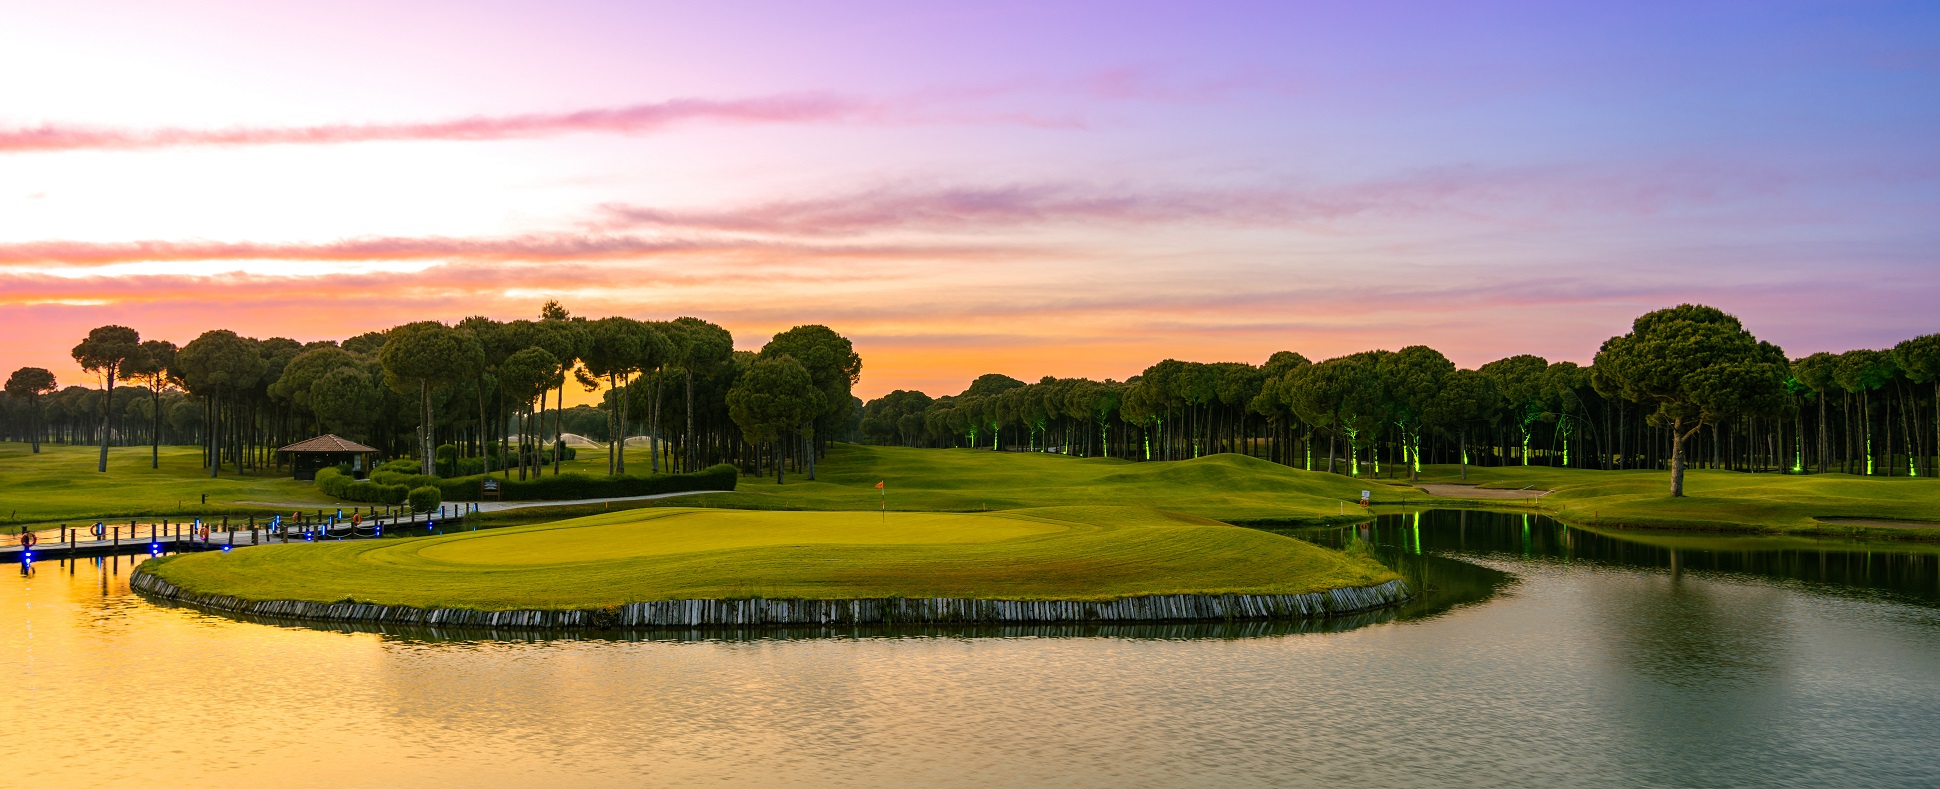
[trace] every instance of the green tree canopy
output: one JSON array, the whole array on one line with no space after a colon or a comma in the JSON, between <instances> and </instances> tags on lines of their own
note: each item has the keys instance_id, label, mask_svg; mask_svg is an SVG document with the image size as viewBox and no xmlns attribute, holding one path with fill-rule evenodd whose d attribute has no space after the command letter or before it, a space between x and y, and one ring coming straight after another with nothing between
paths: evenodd
<instances>
[{"instance_id":1,"label":"green tree canopy","mask_svg":"<svg viewBox=\"0 0 1940 789\"><path fill-rule=\"evenodd\" d=\"M1474 370L1456 369L1447 374L1439 389L1429 401L1424 416L1424 422L1429 426L1458 438L1462 478L1467 479L1467 431L1472 424L1492 422L1502 407L1503 400L1495 377Z\"/></svg>"},{"instance_id":2,"label":"green tree canopy","mask_svg":"<svg viewBox=\"0 0 1940 789\"><path fill-rule=\"evenodd\" d=\"M1398 429L1411 456L1409 464L1411 479L1418 479L1421 434L1427 424L1430 409L1455 367L1442 353L1426 346L1418 345L1407 347L1379 359L1377 371L1384 393L1389 418Z\"/></svg>"},{"instance_id":3,"label":"green tree canopy","mask_svg":"<svg viewBox=\"0 0 1940 789\"><path fill-rule=\"evenodd\" d=\"M121 377L121 366L131 359L138 359L141 353L141 342L137 331L126 326L108 325L93 329L84 340L72 349L72 356L83 369L97 374L101 379L105 396L102 403L98 472L106 472L108 452L111 437L112 395L115 381Z\"/></svg>"},{"instance_id":4,"label":"green tree canopy","mask_svg":"<svg viewBox=\"0 0 1940 789\"><path fill-rule=\"evenodd\" d=\"M684 396L686 422L683 437L685 470L694 471L698 446L694 440L695 404L695 383L697 371L704 371L724 363L733 352L733 337L727 329L701 319L692 317L679 317L665 325L671 362L681 368L685 385ZM859 375L860 359L856 357L856 369Z\"/></svg>"},{"instance_id":5,"label":"green tree canopy","mask_svg":"<svg viewBox=\"0 0 1940 789\"><path fill-rule=\"evenodd\" d=\"M31 423L29 430L31 450L34 454L40 452L41 418L41 397L58 389L55 375L45 368L23 367L14 371L4 384L4 391L11 396L25 399L28 403Z\"/></svg>"},{"instance_id":6,"label":"green tree canopy","mask_svg":"<svg viewBox=\"0 0 1940 789\"><path fill-rule=\"evenodd\" d=\"M422 474L435 475L434 419L431 389L465 380L484 364L483 347L476 337L432 320L406 324L392 329L378 354L387 386L401 394L417 394L420 403L418 441Z\"/></svg>"},{"instance_id":7,"label":"green tree canopy","mask_svg":"<svg viewBox=\"0 0 1940 789\"><path fill-rule=\"evenodd\" d=\"M164 340L148 340L141 343L139 354L124 364L120 372L123 379L146 385L150 391L150 399L145 417L151 421L151 468L159 468L159 447L161 434L162 414L160 399L163 389L179 383L172 378L171 370L175 365L178 348L171 342Z\"/></svg>"},{"instance_id":8,"label":"green tree canopy","mask_svg":"<svg viewBox=\"0 0 1940 789\"><path fill-rule=\"evenodd\" d=\"M729 391L727 401L730 417L752 441L778 442L787 433L809 434L813 429L813 421L827 409L825 394L815 383L807 368L789 355L762 357L753 362ZM782 463L775 464L778 485L782 482Z\"/></svg>"},{"instance_id":9,"label":"green tree canopy","mask_svg":"<svg viewBox=\"0 0 1940 789\"><path fill-rule=\"evenodd\" d=\"M374 414L381 405L382 396L373 377L361 367L352 364L333 367L310 382L305 400L310 403L320 427L327 432L363 438L368 430Z\"/></svg>"},{"instance_id":10,"label":"green tree canopy","mask_svg":"<svg viewBox=\"0 0 1940 789\"><path fill-rule=\"evenodd\" d=\"M1735 317L1709 306L1686 304L1637 317L1630 333L1606 340L1593 363L1593 383L1600 394L1619 396L1654 409L1649 415L1650 423L1670 428L1672 442L1671 465L1673 498L1684 495L1684 442L1701 427L1740 414L1746 407L1782 399L1789 366L1781 349L1756 339Z\"/></svg>"}]
</instances>

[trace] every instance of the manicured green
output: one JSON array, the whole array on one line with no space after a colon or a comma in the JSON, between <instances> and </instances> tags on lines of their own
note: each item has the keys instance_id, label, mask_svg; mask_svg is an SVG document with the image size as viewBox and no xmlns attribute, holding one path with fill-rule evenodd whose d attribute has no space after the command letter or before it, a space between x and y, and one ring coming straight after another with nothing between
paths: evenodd
<instances>
[{"instance_id":1,"label":"manicured green","mask_svg":"<svg viewBox=\"0 0 1940 789\"><path fill-rule=\"evenodd\" d=\"M988 513L767 512L681 508L626 511L550 523L424 538L336 543L279 545L170 557L143 565L161 578L190 591L260 600L279 599L476 609L584 609L663 599L944 597L1098 600L1150 594L1297 593L1381 583L1397 576L1371 560L1328 550L1292 538L1150 508L1089 506L1025 509Z\"/></svg>"},{"instance_id":2,"label":"manicured green","mask_svg":"<svg viewBox=\"0 0 1940 789\"><path fill-rule=\"evenodd\" d=\"M332 501L308 483L294 481L287 470L240 477L226 471L221 477L210 479L195 447L163 447L160 452L160 469L150 469L150 447L110 447L107 473L95 471L100 447L43 444L41 454L33 455L25 443L0 442L0 525L86 521L119 517L155 517L269 513L273 508L238 503L251 501L324 505ZM202 493L209 493L208 505L201 504Z\"/></svg>"},{"instance_id":3,"label":"manicured green","mask_svg":"<svg viewBox=\"0 0 1940 789\"><path fill-rule=\"evenodd\" d=\"M1357 504L1361 490L1376 490L1378 500L1421 499L1425 495L1409 487L1295 469L1243 455L1221 454L1186 461L1142 463L1114 459L963 449L919 449L837 444L818 465L816 482L795 474L779 487L770 479L743 477L735 494L682 497L677 506L711 506L768 509L873 510L886 498L891 511L990 511L1030 507L1097 504L1147 506L1234 522L1306 522L1357 519L1364 515ZM885 492L874 488L879 480L887 483ZM638 462L629 453L629 469Z\"/></svg>"},{"instance_id":4,"label":"manicured green","mask_svg":"<svg viewBox=\"0 0 1940 789\"><path fill-rule=\"evenodd\" d=\"M1892 539L1940 539L1940 529L1920 525L1940 522L1940 479L1865 477L1841 474L1805 475L1751 474L1718 470L1687 470L1683 498L1668 496L1669 472L1653 470L1612 471L1513 466L1509 467L1469 467L1469 482L1492 488L1533 488L1555 491L1535 501L1476 500L1476 505L1499 508L1538 508L1571 523L1594 526L1705 529L1880 537ZM1876 519L1907 522L1910 528L1882 528L1823 523L1820 518ZM1423 469L1423 482L1460 482L1458 466L1431 466Z\"/></svg>"}]
</instances>

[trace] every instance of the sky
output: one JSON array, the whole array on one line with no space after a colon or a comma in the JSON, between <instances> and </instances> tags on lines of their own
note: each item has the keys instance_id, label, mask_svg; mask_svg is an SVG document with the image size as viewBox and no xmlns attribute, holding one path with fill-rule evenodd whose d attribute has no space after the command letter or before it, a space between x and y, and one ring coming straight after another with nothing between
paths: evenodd
<instances>
[{"instance_id":1,"label":"sky","mask_svg":"<svg viewBox=\"0 0 1940 789\"><path fill-rule=\"evenodd\" d=\"M708 319L729 328L744 351L797 324L826 324L851 339L865 362L859 396L905 388L953 394L982 372L1126 379L1161 358L1258 363L1279 349L1321 357L1427 343L1466 367L1522 352L1583 363L1639 313L1690 301L1721 307L1793 355L1883 346L1940 328L1940 6L1930 2L1315 3L523 2L0 2L0 369L47 366L66 384L93 384L68 352L94 326L118 323L181 345L217 327L265 338L337 339L410 321L532 317L551 298L578 315Z\"/></svg>"}]
</instances>

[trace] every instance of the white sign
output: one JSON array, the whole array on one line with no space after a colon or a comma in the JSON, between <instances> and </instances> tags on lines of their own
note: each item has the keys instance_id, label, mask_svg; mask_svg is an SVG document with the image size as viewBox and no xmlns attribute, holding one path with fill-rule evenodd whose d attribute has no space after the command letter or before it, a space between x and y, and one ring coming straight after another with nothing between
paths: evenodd
<instances>
[{"instance_id":1,"label":"white sign","mask_svg":"<svg viewBox=\"0 0 1940 789\"><path fill-rule=\"evenodd\" d=\"M1361 499L1371 499L1371 491L1367 490L1363 490L1361 493Z\"/></svg>"}]
</instances>

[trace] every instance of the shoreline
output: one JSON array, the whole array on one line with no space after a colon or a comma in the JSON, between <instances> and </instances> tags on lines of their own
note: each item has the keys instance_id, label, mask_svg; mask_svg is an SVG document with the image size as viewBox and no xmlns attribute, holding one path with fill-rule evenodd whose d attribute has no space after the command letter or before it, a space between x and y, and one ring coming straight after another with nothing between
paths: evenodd
<instances>
[{"instance_id":1,"label":"shoreline","mask_svg":"<svg viewBox=\"0 0 1940 789\"><path fill-rule=\"evenodd\" d=\"M976 599L972 598L750 599L702 599L641 602L590 609L522 609L490 611L456 608L424 608L348 602L320 603L289 600L250 601L230 596L190 592L137 567L129 579L130 588L144 596L222 613L327 623L362 623L448 627L557 630L741 628L770 626L1139 623L1318 619L1356 614L1397 606L1413 597L1400 578L1368 587L1346 587L1302 594L1150 595L1105 601Z\"/></svg>"}]
</instances>

